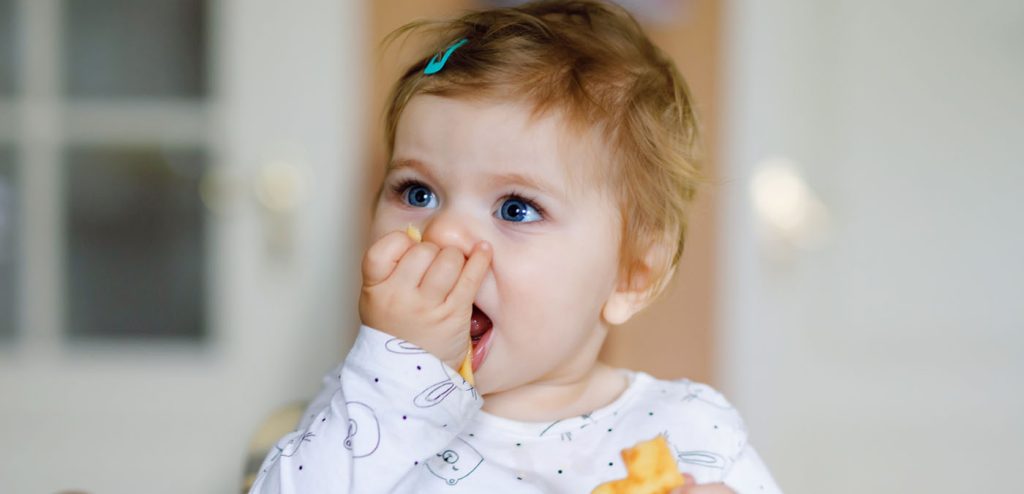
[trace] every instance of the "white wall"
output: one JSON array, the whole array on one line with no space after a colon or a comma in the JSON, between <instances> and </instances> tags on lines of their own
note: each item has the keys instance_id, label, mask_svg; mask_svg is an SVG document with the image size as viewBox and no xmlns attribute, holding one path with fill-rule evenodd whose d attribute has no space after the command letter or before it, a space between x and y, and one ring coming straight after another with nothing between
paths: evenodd
<instances>
[{"instance_id":1,"label":"white wall","mask_svg":"<svg viewBox=\"0 0 1024 494\"><path fill-rule=\"evenodd\" d=\"M1017 473L1024 458L1024 229L1022 187L1024 174L1024 3L1017 0L938 2L922 0L733 0L727 18L726 130L720 298L720 319L724 325L721 368L726 390L746 417L754 440L785 491L813 493L914 492L1007 492L1019 490ZM759 163L774 156L792 159L831 214L828 240L816 251L787 247L754 213L748 188Z\"/></svg>"}]
</instances>

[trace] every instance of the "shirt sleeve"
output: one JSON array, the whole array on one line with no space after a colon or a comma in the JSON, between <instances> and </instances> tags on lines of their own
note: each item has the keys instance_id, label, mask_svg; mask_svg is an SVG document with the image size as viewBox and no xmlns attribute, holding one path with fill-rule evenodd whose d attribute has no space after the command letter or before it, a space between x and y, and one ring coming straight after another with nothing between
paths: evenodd
<instances>
[{"instance_id":1,"label":"shirt sleeve","mask_svg":"<svg viewBox=\"0 0 1024 494\"><path fill-rule=\"evenodd\" d=\"M781 490L776 484L769 471L751 444L745 443L738 456L725 476L723 482L738 494L781 494Z\"/></svg>"},{"instance_id":2,"label":"shirt sleeve","mask_svg":"<svg viewBox=\"0 0 1024 494\"><path fill-rule=\"evenodd\" d=\"M363 324L349 354L342 366L324 378L324 387L308 408L297 430L283 437L265 458L250 493L364 493L389 492L421 463L446 447L482 405L482 400L473 388L457 372L423 349Z\"/></svg>"}]
</instances>

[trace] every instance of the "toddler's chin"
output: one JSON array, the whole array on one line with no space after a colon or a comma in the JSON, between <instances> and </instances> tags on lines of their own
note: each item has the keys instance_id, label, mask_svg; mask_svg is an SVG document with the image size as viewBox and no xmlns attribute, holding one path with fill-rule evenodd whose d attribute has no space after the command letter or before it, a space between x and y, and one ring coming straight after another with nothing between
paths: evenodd
<instances>
[{"instance_id":1,"label":"toddler's chin","mask_svg":"<svg viewBox=\"0 0 1024 494\"><path fill-rule=\"evenodd\" d=\"M476 391L480 396L484 397L495 392L494 383L486 373L474 373Z\"/></svg>"},{"instance_id":2,"label":"toddler's chin","mask_svg":"<svg viewBox=\"0 0 1024 494\"><path fill-rule=\"evenodd\" d=\"M475 375L476 381L476 390L479 395L485 398L489 395L502 393L510 391L522 386L527 383L515 380L515 376L521 376L521 370L512 369L496 365L479 374ZM496 361L491 364L497 364Z\"/></svg>"},{"instance_id":3,"label":"toddler's chin","mask_svg":"<svg viewBox=\"0 0 1024 494\"><path fill-rule=\"evenodd\" d=\"M500 372L495 372L497 362L491 361L482 366L478 373L474 373L476 384L476 392L485 398L487 395L502 391L503 383L499 380Z\"/></svg>"}]
</instances>

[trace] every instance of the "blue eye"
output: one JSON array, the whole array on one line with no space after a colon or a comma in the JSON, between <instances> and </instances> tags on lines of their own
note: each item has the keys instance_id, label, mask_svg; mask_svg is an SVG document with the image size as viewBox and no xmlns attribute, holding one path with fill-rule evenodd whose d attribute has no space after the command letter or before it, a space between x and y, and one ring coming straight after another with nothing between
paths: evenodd
<instances>
[{"instance_id":1,"label":"blue eye","mask_svg":"<svg viewBox=\"0 0 1024 494\"><path fill-rule=\"evenodd\" d=\"M523 222L525 223L539 221L541 218L539 212L527 201L513 197L505 201L502 205L500 211L502 219L514 222Z\"/></svg>"},{"instance_id":2,"label":"blue eye","mask_svg":"<svg viewBox=\"0 0 1024 494\"><path fill-rule=\"evenodd\" d=\"M409 205L422 208L431 207L431 203L436 208L436 198L430 190L424 186L420 185L413 185L406 189L404 198Z\"/></svg>"},{"instance_id":3,"label":"blue eye","mask_svg":"<svg viewBox=\"0 0 1024 494\"><path fill-rule=\"evenodd\" d=\"M530 223L545 219L545 210L532 199L520 193L512 192L506 198L498 212L501 219L511 222ZM396 199L409 206L417 208L438 208L438 199L428 186L414 179L409 179L398 182L390 187Z\"/></svg>"}]
</instances>

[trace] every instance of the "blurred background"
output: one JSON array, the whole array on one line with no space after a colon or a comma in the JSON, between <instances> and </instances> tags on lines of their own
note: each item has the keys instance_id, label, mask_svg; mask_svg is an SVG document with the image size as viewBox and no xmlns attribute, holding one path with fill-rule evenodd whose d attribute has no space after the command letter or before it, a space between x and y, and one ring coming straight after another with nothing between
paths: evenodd
<instances>
[{"instance_id":1,"label":"blurred background","mask_svg":"<svg viewBox=\"0 0 1024 494\"><path fill-rule=\"evenodd\" d=\"M343 359L358 326L356 303L368 208L384 168L380 118L384 97L410 50L380 50L382 36L409 20L516 2L472 0L0 0L0 441L0 493L239 492L255 432L275 411L313 396L322 374ZM665 378L689 377L719 386L741 411L760 452L786 493L1013 492L1024 451L1024 195L1024 4L1018 0L939 2L920 0L623 0L688 77L703 124L713 182L697 205L684 260L665 298L612 335L602 358Z\"/></svg>"}]
</instances>

